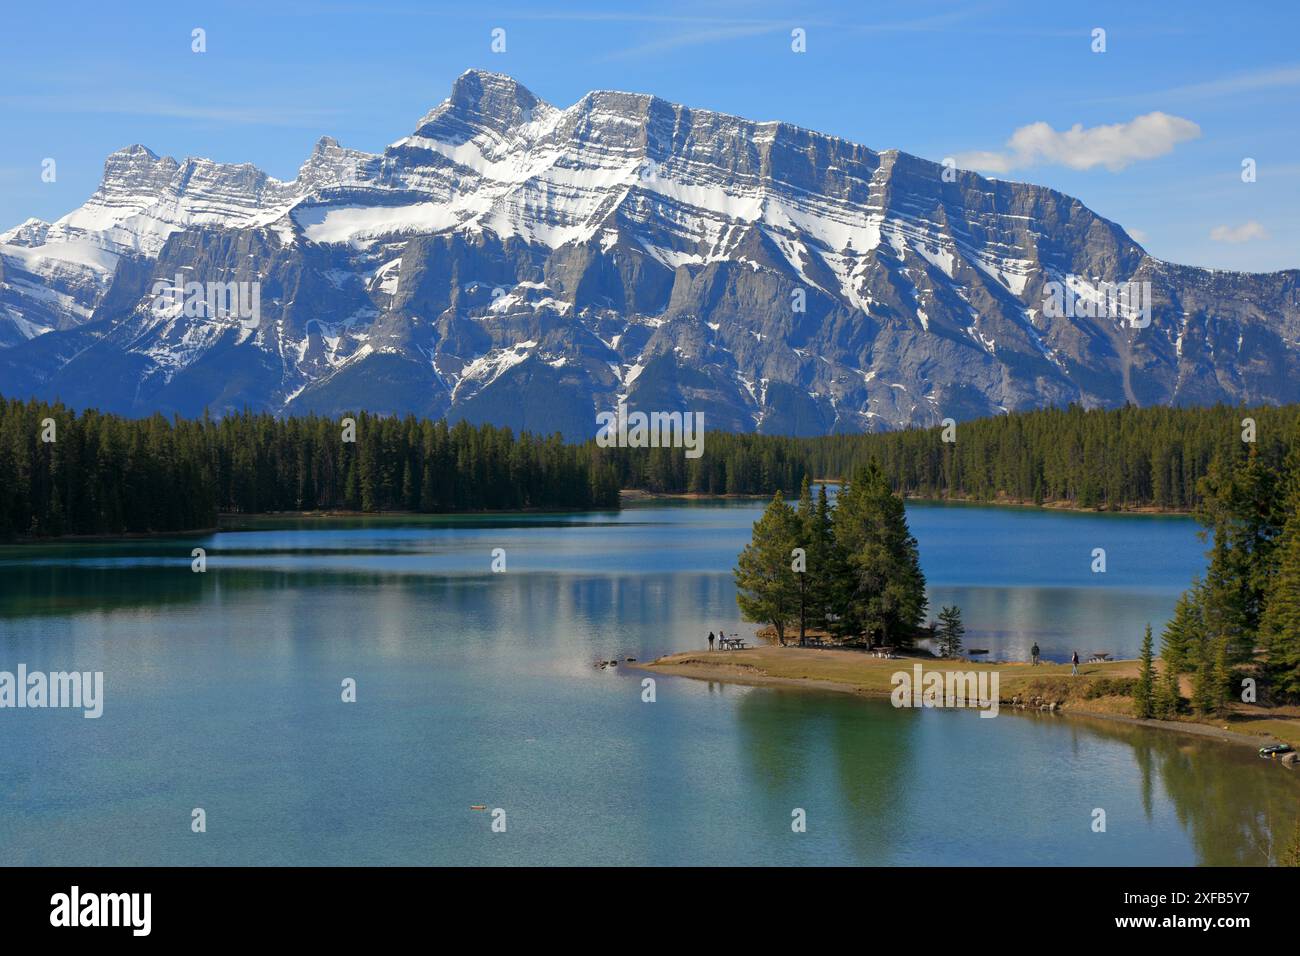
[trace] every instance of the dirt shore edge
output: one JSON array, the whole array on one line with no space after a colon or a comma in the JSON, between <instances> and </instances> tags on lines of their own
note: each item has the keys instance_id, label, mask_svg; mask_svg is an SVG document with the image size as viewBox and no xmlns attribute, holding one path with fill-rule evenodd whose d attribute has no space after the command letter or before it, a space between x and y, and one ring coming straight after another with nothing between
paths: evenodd
<instances>
[{"instance_id":1,"label":"dirt shore edge","mask_svg":"<svg viewBox=\"0 0 1300 956\"><path fill-rule=\"evenodd\" d=\"M889 691L881 691L847 682L771 675L750 664L703 664L693 661L673 663L670 655L648 662L630 663L625 666L646 672L693 679L752 686L850 694L873 699L889 699ZM1246 734L1202 723L1148 719L1090 710L1068 704L1052 714L1074 719L1101 720L1170 731L1250 747L1254 750L1282 742L1271 736ZM1001 701L1011 713L1010 700ZM910 667L910 662L905 659L897 663Z\"/></svg>"}]
</instances>

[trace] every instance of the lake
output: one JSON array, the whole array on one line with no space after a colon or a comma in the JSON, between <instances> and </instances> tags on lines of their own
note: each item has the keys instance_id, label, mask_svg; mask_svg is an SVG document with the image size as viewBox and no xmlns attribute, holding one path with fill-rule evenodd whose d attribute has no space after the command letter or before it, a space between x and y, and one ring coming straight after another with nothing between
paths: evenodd
<instances>
[{"instance_id":1,"label":"lake","mask_svg":"<svg viewBox=\"0 0 1300 956\"><path fill-rule=\"evenodd\" d=\"M88 721L76 710L0 710L0 864L170 864L1264 864L1272 851L1271 828L1292 826L1296 782L1241 747L1110 722L1008 713L989 721L967 711L896 711L885 701L658 677L654 703L642 702L642 672L593 664L702 647L708 630L753 632L738 616L730 570L762 502L651 502L612 514L250 521L248 530L184 538L0 547L0 670L105 672L104 716ZM1180 591L1204 563L1195 523L1180 517L1094 515L910 502L907 509L931 589L931 604L959 603L968 625L967 645L1022 659L1034 641L1054 660L1099 650L1133 657L1148 620L1158 632ZM207 549L207 572L191 571L191 548ZM192 809L206 811L206 833L191 832ZM806 811L807 833L791 832L793 809ZM1106 549L1106 573L1092 572L1093 548ZM340 700L344 679L356 680L356 703ZM1095 809L1106 811L1106 833L1091 830ZM504 549L505 572L492 573L493 549ZM504 810L505 832L492 832L495 808Z\"/></svg>"}]
</instances>

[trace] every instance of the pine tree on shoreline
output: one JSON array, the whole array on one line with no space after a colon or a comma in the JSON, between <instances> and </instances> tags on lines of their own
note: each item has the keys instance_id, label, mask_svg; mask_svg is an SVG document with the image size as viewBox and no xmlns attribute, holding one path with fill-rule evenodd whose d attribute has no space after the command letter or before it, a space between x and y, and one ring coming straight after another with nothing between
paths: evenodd
<instances>
[{"instance_id":1,"label":"pine tree on shoreline","mask_svg":"<svg viewBox=\"0 0 1300 956\"><path fill-rule=\"evenodd\" d=\"M965 631L959 606L943 606L939 615L939 624L937 630L938 642L944 658L956 658L962 647L962 641Z\"/></svg>"},{"instance_id":2,"label":"pine tree on shoreline","mask_svg":"<svg viewBox=\"0 0 1300 956\"><path fill-rule=\"evenodd\" d=\"M1275 691L1283 696L1300 697L1300 465L1294 460L1298 457L1293 452L1292 488L1288 494L1287 509L1289 514L1277 550L1277 566L1268 591L1260 628L1261 636L1267 653L1266 672Z\"/></svg>"},{"instance_id":3,"label":"pine tree on shoreline","mask_svg":"<svg viewBox=\"0 0 1300 956\"><path fill-rule=\"evenodd\" d=\"M786 624L823 623L841 639L865 638L874 643L910 643L925 613L925 587L915 540L908 529L902 500L890 492L878 469L868 468L859 473L830 507L823 488L815 506L806 483L801 489L799 509L793 511L778 492L754 526L751 542L742 551L735 570L740 608L746 619L771 624L783 644ZM805 571L796 571L798 548L804 549Z\"/></svg>"},{"instance_id":4,"label":"pine tree on shoreline","mask_svg":"<svg viewBox=\"0 0 1300 956\"><path fill-rule=\"evenodd\" d=\"M1147 623L1141 647L1139 673L1138 681L1133 693L1134 716L1145 719L1154 716L1155 709L1154 704L1155 676L1153 654L1153 641L1151 624Z\"/></svg>"},{"instance_id":5,"label":"pine tree on shoreline","mask_svg":"<svg viewBox=\"0 0 1300 956\"><path fill-rule=\"evenodd\" d=\"M800 593L799 574L794 570L792 552L798 546L799 534L797 515L785 501L781 493L777 492L759 519L754 523L751 540L740 554L734 573L738 606L746 619L770 625L776 631L779 643L784 647L786 628L798 619Z\"/></svg>"}]
</instances>

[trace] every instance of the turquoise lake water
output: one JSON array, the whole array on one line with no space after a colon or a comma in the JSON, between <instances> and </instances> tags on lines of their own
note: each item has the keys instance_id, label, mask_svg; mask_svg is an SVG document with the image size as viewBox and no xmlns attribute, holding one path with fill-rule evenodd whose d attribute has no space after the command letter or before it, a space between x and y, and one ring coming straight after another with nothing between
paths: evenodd
<instances>
[{"instance_id":1,"label":"turquoise lake water","mask_svg":"<svg viewBox=\"0 0 1300 956\"><path fill-rule=\"evenodd\" d=\"M642 672L593 667L597 659L647 658L703 645L708 630L753 632L738 616L730 571L761 503L671 502L583 515L257 522L254 529L193 538L0 548L0 669L104 671L104 717L89 721L73 710L0 710L0 864L1264 864L1272 852L1272 827L1289 827L1300 805L1295 781L1242 748L1105 722L1005 713L990 721L967 711L899 711L880 701L659 677L655 703L642 703ZM908 503L933 605L959 603L968 625L967 645L1022 659L1035 639L1049 659L1100 650L1133 657L1146 621L1159 631L1179 592L1204 563L1195 525L1186 518L1096 515ZM478 804L505 810L506 832L496 834ZM191 573L191 547L208 549L207 573ZM207 833L190 832L194 807L206 810ZM340 701L343 679L356 679L358 702ZM1093 548L1106 549L1107 573L1091 572ZM791 832L793 809L806 810L807 833ZM506 573L490 573L494 548L505 549ZM1106 810L1107 832L1091 831L1094 809Z\"/></svg>"}]
</instances>

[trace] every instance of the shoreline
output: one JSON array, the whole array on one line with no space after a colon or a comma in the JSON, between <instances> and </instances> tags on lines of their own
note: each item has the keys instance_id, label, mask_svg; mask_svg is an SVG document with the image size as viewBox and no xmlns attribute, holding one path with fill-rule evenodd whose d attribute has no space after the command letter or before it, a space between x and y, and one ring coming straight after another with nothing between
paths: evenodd
<instances>
[{"instance_id":1,"label":"shoreline","mask_svg":"<svg viewBox=\"0 0 1300 956\"><path fill-rule=\"evenodd\" d=\"M879 659L852 652L829 649L761 646L745 650L684 652L626 666L646 672L684 678L759 687L849 694L888 701L893 688L889 676L900 670L911 671L914 664L922 664L924 673L955 670L998 671L1000 679L999 707L1014 713L1038 713L1042 707L1014 707L1011 699L1033 693L1039 683L1051 684L1061 678L1079 683L1073 688L1085 692L1098 679L1127 677L1126 671L1136 670L1136 659L1080 665L1080 678L1070 677L1068 664L1043 664L1034 666L1026 662L985 663L962 660L945 661L918 657ZM1069 697L1047 712L1067 717L1108 721L1180 733L1253 748L1286 742L1300 749L1300 722L1283 714L1274 719L1286 722L1289 740L1270 733L1253 734L1201 721L1145 719L1112 710L1087 706L1087 698ZM1103 696L1094 699L1115 705L1130 700L1125 697ZM853 655L839 660L826 660L827 655Z\"/></svg>"},{"instance_id":2,"label":"shoreline","mask_svg":"<svg viewBox=\"0 0 1300 956\"><path fill-rule=\"evenodd\" d=\"M624 506L653 501L767 501L771 495L731 493L727 494L651 492L643 489L620 489L618 508L488 510L437 512L400 511L369 512L341 509L244 513L218 513L218 524L214 527L160 531L93 534L69 534L54 536L19 536L0 540L0 547L60 543L101 543L204 536L222 532L239 532L238 523L271 520L321 520L335 518L360 518L383 519L511 516L516 515L565 515L620 511ZM938 498L904 494L904 500L922 503L1019 508L1066 513L1103 515L1110 514L1161 516L1190 516L1192 511L1143 506L1100 509L1078 507L1068 502L1045 502L1040 504L1016 499L981 500L970 498ZM837 483L831 479L817 479L816 483Z\"/></svg>"},{"instance_id":3,"label":"shoreline","mask_svg":"<svg viewBox=\"0 0 1300 956\"><path fill-rule=\"evenodd\" d=\"M527 515L559 515L610 512L618 509L593 507L587 508L546 509L541 508L493 509L427 512L406 510L366 511L346 509L333 509L294 511L280 511L245 513L241 512L222 512L218 514L219 530L230 530L227 525L244 520L250 521L283 519L292 520L305 520L343 518L397 518L401 519L420 518L481 517Z\"/></svg>"},{"instance_id":4,"label":"shoreline","mask_svg":"<svg viewBox=\"0 0 1300 956\"><path fill-rule=\"evenodd\" d=\"M1082 507L1066 500L1056 500L1037 503L1030 499L1003 498L991 499L981 499L969 497L952 497L940 498L905 493L904 500L924 503L1019 508L1057 512L1104 515L1109 514L1191 517L1195 513L1190 509L1174 509L1153 505L1124 505L1101 508Z\"/></svg>"},{"instance_id":5,"label":"shoreline","mask_svg":"<svg viewBox=\"0 0 1300 956\"><path fill-rule=\"evenodd\" d=\"M904 500L921 503L1018 508L1057 512L1103 515L1112 514L1191 517L1194 513L1191 509L1174 509L1153 505L1130 505L1100 508L1081 507L1069 501L1057 500L1038 503L1031 500L1010 498L980 499L969 497L938 497L903 493ZM620 503L668 500L693 501L724 500L731 501L769 501L771 494L749 493L655 492L643 489L620 489ZM809 479L812 484L840 484L839 479Z\"/></svg>"},{"instance_id":6,"label":"shoreline","mask_svg":"<svg viewBox=\"0 0 1300 956\"><path fill-rule=\"evenodd\" d=\"M74 534L36 537L30 536L20 536L5 540L0 538L0 547L69 543L76 544L111 543L121 541L141 541L171 538L187 538L214 534L222 530L219 526L214 527L153 532L130 532L95 534Z\"/></svg>"},{"instance_id":7,"label":"shoreline","mask_svg":"<svg viewBox=\"0 0 1300 956\"><path fill-rule=\"evenodd\" d=\"M488 510L437 512L399 511L366 512L341 509L244 513L224 512L218 514L218 524L214 527L162 531L130 532L95 534L69 534L53 536L19 536L0 540L0 547L66 543L109 543L117 541L136 541L205 536L223 532L234 533L245 530L240 524L277 520L322 520L343 518L394 519L406 519L515 516L520 515L565 515L610 512L617 513L617 508L560 509L543 509L529 508L516 510Z\"/></svg>"}]
</instances>

